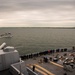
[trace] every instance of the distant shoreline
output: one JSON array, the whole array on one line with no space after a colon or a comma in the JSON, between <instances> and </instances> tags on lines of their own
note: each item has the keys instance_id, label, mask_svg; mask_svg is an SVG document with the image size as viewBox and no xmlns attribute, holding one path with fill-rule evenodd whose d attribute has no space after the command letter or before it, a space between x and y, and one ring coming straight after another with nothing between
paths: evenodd
<instances>
[{"instance_id":1,"label":"distant shoreline","mask_svg":"<svg viewBox=\"0 0 75 75\"><path fill-rule=\"evenodd\" d=\"M54 29L75 29L75 27L0 27L1 28L43 28Z\"/></svg>"}]
</instances>

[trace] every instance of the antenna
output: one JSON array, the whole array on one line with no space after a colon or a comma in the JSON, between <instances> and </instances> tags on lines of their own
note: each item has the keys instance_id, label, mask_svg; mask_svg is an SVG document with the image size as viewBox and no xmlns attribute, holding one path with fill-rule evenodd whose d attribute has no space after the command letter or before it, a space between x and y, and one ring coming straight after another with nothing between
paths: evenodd
<instances>
[{"instance_id":1,"label":"antenna","mask_svg":"<svg viewBox=\"0 0 75 75\"><path fill-rule=\"evenodd\" d=\"M20 57L20 59L20 75L21 75L21 63L22 61Z\"/></svg>"}]
</instances>

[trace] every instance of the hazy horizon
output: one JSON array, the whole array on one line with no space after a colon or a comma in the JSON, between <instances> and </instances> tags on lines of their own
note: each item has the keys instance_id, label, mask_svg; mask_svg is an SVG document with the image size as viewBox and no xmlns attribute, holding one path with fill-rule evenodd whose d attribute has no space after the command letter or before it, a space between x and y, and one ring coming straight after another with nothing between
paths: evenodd
<instances>
[{"instance_id":1,"label":"hazy horizon","mask_svg":"<svg viewBox=\"0 0 75 75\"><path fill-rule=\"evenodd\" d=\"M35 0L0 0L0 27L75 27L75 0L39 0L41 1Z\"/></svg>"}]
</instances>

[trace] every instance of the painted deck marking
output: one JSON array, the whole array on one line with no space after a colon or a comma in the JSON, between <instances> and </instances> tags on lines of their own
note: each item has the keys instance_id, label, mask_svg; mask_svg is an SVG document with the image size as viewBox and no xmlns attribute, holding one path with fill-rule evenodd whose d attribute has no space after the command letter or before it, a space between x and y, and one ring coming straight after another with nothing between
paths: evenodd
<instances>
[{"instance_id":1,"label":"painted deck marking","mask_svg":"<svg viewBox=\"0 0 75 75\"><path fill-rule=\"evenodd\" d=\"M48 75L48 74L36 68L35 69L36 71L44 75ZM31 68L34 66L31 66L33 65L29 66Z\"/></svg>"},{"instance_id":2,"label":"painted deck marking","mask_svg":"<svg viewBox=\"0 0 75 75\"><path fill-rule=\"evenodd\" d=\"M34 69L44 75L48 75L46 73L36 68ZM31 67L32 67L32 66L31 65Z\"/></svg>"},{"instance_id":3,"label":"painted deck marking","mask_svg":"<svg viewBox=\"0 0 75 75\"><path fill-rule=\"evenodd\" d=\"M54 62L51 61L49 62L59 67L63 68L63 66Z\"/></svg>"},{"instance_id":4,"label":"painted deck marking","mask_svg":"<svg viewBox=\"0 0 75 75\"><path fill-rule=\"evenodd\" d=\"M48 74L46 75L56 75L54 74L42 67L36 64L34 64L35 66L41 69L45 72Z\"/></svg>"}]
</instances>

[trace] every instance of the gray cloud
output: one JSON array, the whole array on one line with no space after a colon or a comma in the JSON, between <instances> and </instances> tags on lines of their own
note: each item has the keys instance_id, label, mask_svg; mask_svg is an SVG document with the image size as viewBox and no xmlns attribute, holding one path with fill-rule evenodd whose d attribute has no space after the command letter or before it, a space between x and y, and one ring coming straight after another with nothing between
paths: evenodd
<instances>
[{"instance_id":1,"label":"gray cloud","mask_svg":"<svg viewBox=\"0 0 75 75\"><path fill-rule=\"evenodd\" d=\"M55 8L61 6L59 5L67 6L65 5L70 5L74 7L75 7L75 1L73 0L0 0L0 11L10 11L23 10L33 10L37 9L35 10L42 9Z\"/></svg>"},{"instance_id":2,"label":"gray cloud","mask_svg":"<svg viewBox=\"0 0 75 75\"><path fill-rule=\"evenodd\" d=\"M0 0L0 26L10 26L12 27L13 25L17 26L15 25L20 26L36 26L34 27L41 26L50 26L48 27L53 26L66 26L64 25L69 26L75 26L75 0Z\"/></svg>"}]
</instances>

